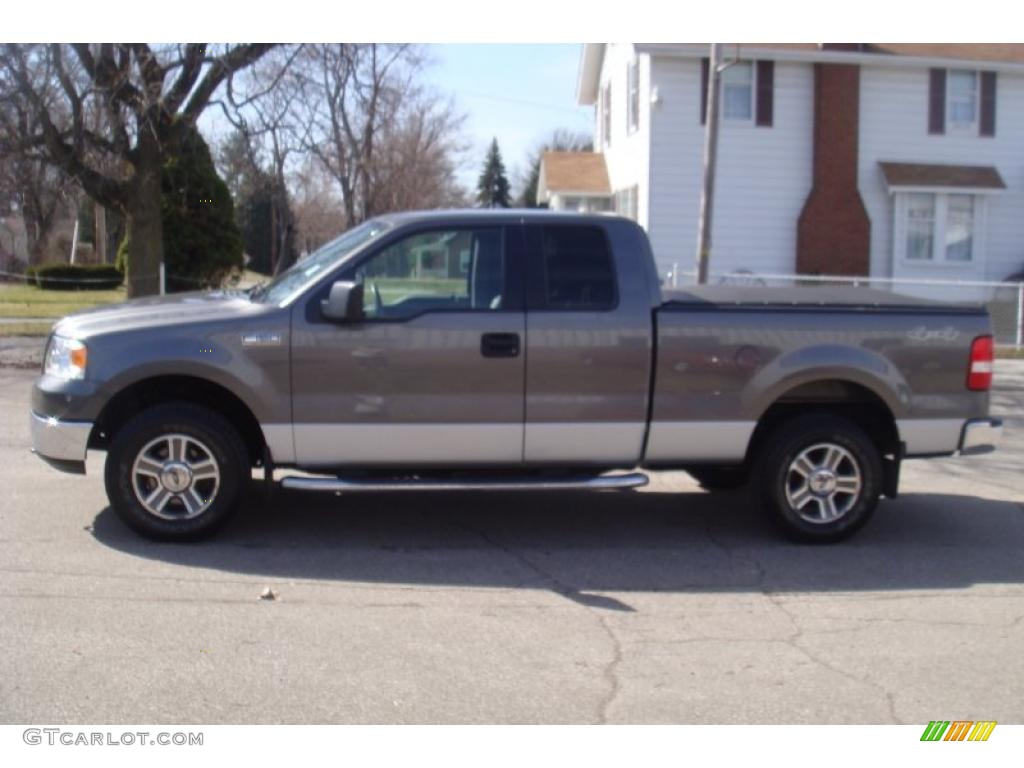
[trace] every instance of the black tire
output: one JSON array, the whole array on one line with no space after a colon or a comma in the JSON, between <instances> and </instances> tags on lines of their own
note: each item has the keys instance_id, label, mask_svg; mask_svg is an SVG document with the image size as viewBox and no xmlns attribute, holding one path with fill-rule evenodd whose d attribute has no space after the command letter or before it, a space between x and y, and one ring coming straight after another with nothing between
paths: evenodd
<instances>
[{"instance_id":1,"label":"black tire","mask_svg":"<svg viewBox=\"0 0 1024 768\"><path fill-rule=\"evenodd\" d=\"M749 477L746 467L740 466L710 465L706 466L691 467L686 470L698 483L704 489L710 491L721 491L737 489L747 484Z\"/></svg>"},{"instance_id":2,"label":"black tire","mask_svg":"<svg viewBox=\"0 0 1024 768\"><path fill-rule=\"evenodd\" d=\"M769 516L790 537L800 541L820 543L835 542L849 537L868 521L877 506L883 483L882 457L878 448L864 431L848 419L825 413L800 416L785 423L765 438L756 461L753 488Z\"/></svg>"},{"instance_id":3,"label":"black tire","mask_svg":"<svg viewBox=\"0 0 1024 768\"><path fill-rule=\"evenodd\" d=\"M161 541L193 541L208 537L226 523L235 510L240 496L251 477L249 454L238 432L224 417L207 408L187 403L169 403L150 408L133 417L116 432L110 445L105 466L105 486L112 508L124 523L141 535ZM161 457L161 450L176 451L187 470L167 469L174 456ZM164 483L173 481L173 487L187 481L191 484L180 493L172 493ZM216 477L197 479L203 472L216 473ZM163 467L163 475L151 471L155 464ZM162 502L162 512L155 511Z\"/></svg>"}]
</instances>

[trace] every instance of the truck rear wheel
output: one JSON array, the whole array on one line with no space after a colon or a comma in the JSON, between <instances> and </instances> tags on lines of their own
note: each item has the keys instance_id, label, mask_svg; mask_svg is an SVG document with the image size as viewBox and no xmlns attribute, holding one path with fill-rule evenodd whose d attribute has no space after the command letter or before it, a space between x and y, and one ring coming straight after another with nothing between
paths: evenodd
<instances>
[{"instance_id":1,"label":"truck rear wheel","mask_svg":"<svg viewBox=\"0 0 1024 768\"><path fill-rule=\"evenodd\" d=\"M786 423L766 438L757 464L754 487L771 518L792 538L812 542L835 542L850 536L867 522L875 510L881 493L883 470L879 449L864 431L847 419L829 414L808 414Z\"/></svg>"},{"instance_id":2,"label":"truck rear wheel","mask_svg":"<svg viewBox=\"0 0 1024 768\"><path fill-rule=\"evenodd\" d=\"M251 471L246 448L238 433L230 423L214 411L188 403L172 403L147 409L130 420L114 435L105 464L105 483L108 497L115 512L133 530L150 538L168 541L197 540L211 535L230 518Z\"/></svg>"}]
</instances>

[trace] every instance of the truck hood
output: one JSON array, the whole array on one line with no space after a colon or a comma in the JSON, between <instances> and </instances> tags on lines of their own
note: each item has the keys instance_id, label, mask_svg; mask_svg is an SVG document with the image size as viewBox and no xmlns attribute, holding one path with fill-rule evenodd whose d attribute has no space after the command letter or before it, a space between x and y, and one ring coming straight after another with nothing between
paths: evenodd
<instances>
[{"instance_id":1,"label":"truck hood","mask_svg":"<svg viewBox=\"0 0 1024 768\"><path fill-rule=\"evenodd\" d=\"M252 317L278 308L274 306L253 303L241 292L211 291L184 293L161 297L148 297L91 309L70 315L59 321L54 331L65 336L85 339L103 334L177 325L195 324Z\"/></svg>"}]
</instances>

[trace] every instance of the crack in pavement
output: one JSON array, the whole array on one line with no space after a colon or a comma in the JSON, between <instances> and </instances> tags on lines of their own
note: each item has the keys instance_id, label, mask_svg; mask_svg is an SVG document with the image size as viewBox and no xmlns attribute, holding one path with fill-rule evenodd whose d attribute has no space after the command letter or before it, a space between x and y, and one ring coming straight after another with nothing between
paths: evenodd
<instances>
[{"instance_id":1,"label":"crack in pavement","mask_svg":"<svg viewBox=\"0 0 1024 768\"><path fill-rule=\"evenodd\" d=\"M601 669L601 674L608 687L608 691L600 700L596 709L596 723L603 725L608 724L609 711L621 692L622 685L618 673L619 666L623 660L622 644L618 636L599 609L612 609L634 611L631 607L609 597L585 593L568 584L529 558L522 552L511 548L485 531L476 528L462 520L457 520L453 523L462 529L475 535L488 544L527 568L547 583L550 590L576 604L593 617L611 643L612 657Z\"/></svg>"},{"instance_id":2,"label":"crack in pavement","mask_svg":"<svg viewBox=\"0 0 1024 768\"><path fill-rule=\"evenodd\" d=\"M783 604L783 597L766 586L768 573L766 567L757 557L747 553L738 553L755 569L757 576L756 587L761 595L778 611L784 616L790 625L792 633L788 638L769 640L762 640L762 642L781 642L801 654L815 665L859 684L874 688L884 696L887 706L891 722L899 724L904 722L896 715L894 694L882 685L866 676L859 677L834 663L814 653L800 642L805 635L805 631L799 624L799 619ZM704 514L704 534L710 542L724 552L732 561L736 562L737 548L729 545L712 533L710 519Z\"/></svg>"}]
</instances>

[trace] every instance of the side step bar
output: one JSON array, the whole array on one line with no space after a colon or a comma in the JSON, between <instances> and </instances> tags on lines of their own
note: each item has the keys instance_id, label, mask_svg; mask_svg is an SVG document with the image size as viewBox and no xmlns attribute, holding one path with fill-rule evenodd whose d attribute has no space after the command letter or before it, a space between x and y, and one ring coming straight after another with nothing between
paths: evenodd
<instances>
[{"instance_id":1,"label":"side step bar","mask_svg":"<svg viewBox=\"0 0 1024 768\"><path fill-rule=\"evenodd\" d=\"M452 491L475 490L518 491L596 490L622 489L646 486L650 479L643 472L618 475L531 478L527 477L446 479L428 478L352 478L286 477L281 480L281 486L286 489L331 492L398 491Z\"/></svg>"}]
</instances>

